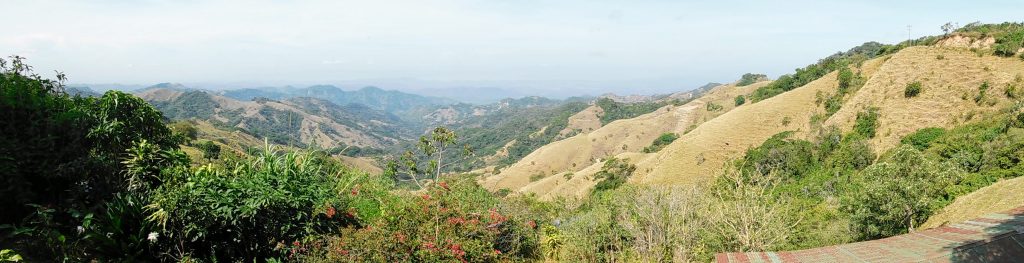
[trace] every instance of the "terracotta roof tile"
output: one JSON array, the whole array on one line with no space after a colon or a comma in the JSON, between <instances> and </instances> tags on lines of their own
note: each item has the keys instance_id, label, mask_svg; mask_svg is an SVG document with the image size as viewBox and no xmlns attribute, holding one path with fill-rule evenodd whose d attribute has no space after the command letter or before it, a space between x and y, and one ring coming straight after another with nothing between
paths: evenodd
<instances>
[{"instance_id":1,"label":"terracotta roof tile","mask_svg":"<svg viewBox=\"0 0 1024 263\"><path fill-rule=\"evenodd\" d=\"M785 252L745 252L721 253L716 255L716 262L903 262L1024 262L1024 210L1024 206L1015 209L941 227L882 239L832 246Z\"/></svg>"}]
</instances>

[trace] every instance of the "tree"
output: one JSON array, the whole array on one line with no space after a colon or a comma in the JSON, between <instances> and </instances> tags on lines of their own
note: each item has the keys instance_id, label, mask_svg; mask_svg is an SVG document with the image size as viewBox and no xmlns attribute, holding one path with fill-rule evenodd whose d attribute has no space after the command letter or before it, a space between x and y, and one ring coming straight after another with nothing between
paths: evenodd
<instances>
[{"instance_id":1,"label":"tree","mask_svg":"<svg viewBox=\"0 0 1024 263\"><path fill-rule=\"evenodd\" d=\"M444 127L437 127L428 135L421 136L416 148L419 152L407 151L399 158L399 162L390 162L388 165L388 173L394 176L399 180L411 181L421 189L425 187L427 182L423 181L429 179L430 182L437 182L443 174L444 170L448 164L445 163L445 156L451 146L455 144L457 139L457 134L453 131ZM468 145L465 145L462 152L463 160L473 154ZM423 160L426 160L426 165L422 166ZM403 179L398 177L408 177Z\"/></svg>"},{"instance_id":2,"label":"tree","mask_svg":"<svg viewBox=\"0 0 1024 263\"><path fill-rule=\"evenodd\" d=\"M210 160L219 159L221 148L219 145L211 141L206 141L196 146L203 152L203 158Z\"/></svg>"},{"instance_id":3,"label":"tree","mask_svg":"<svg viewBox=\"0 0 1024 263\"><path fill-rule=\"evenodd\" d=\"M942 31L943 29L944 34L948 35L950 33L954 32L957 28L958 27L956 23L952 22L948 22L941 26Z\"/></svg>"},{"instance_id":4,"label":"tree","mask_svg":"<svg viewBox=\"0 0 1024 263\"><path fill-rule=\"evenodd\" d=\"M34 73L21 57L13 56L9 61L0 59L0 132L0 183L0 196L8 197L0 201L0 223L11 223L24 218L33 210L24 204L49 204L58 205L73 204L94 205L124 189L125 181L120 172L125 168L122 161L133 144L144 139L159 148L170 149L178 147L169 130L163 123L161 114L140 98L122 92L110 91L99 98L69 96L64 89L65 76L58 72L56 80L45 79Z\"/></svg>"},{"instance_id":5,"label":"tree","mask_svg":"<svg viewBox=\"0 0 1024 263\"><path fill-rule=\"evenodd\" d=\"M843 206L850 214L864 238L876 238L901 234L912 230L942 206L947 188L953 185L963 177L963 171L948 163L940 163L930 159L910 145L901 145L877 163L867 167L858 178L858 183L864 186L861 191L852 191L851 196L843 200Z\"/></svg>"}]
</instances>

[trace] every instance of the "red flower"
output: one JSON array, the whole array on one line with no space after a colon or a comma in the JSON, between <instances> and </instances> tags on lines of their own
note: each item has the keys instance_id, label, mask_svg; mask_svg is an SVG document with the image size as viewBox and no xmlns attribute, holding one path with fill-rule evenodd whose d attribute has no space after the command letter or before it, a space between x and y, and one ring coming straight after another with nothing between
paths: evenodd
<instances>
[{"instance_id":1,"label":"red flower","mask_svg":"<svg viewBox=\"0 0 1024 263\"><path fill-rule=\"evenodd\" d=\"M435 246L433 242L427 242L423 244L423 246L424 248L434 250L435 248Z\"/></svg>"},{"instance_id":2,"label":"red flower","mask_svg":"<svg viewBox=\"0 0 1024 263\"><path fill-rule=\"evenodd\" d=\"M455 225L462 224L466 222L463 218L459 217L452 217L447 220L448 224Z\"/></svg>"},{"instance_id":3,"label":"red flower","mask_svg":"<svg viewBox=\"0 0 1024 263\"><path fill-rule=\"evenodd\" d=\"M439 185L446 190L450 190L450 189L447 183L443 181L439 182Z\"/></svg>"},{"instance_id":4,"label":"red flower","mask_svg":"<svg viewBox=\"0 0 1024 263\"><path fill-rule=\"evenodd\" d=\"M504 216L499 213L494 209L491 209L490 212L490 216L489 214L490 220L494 223L500 223L505 221L506 219Z\"/></svg>"},{"instance_id":5,"label":"red flower","mask_svg":"<svg viewBox=\"0 0 1024 263\"><path fill-rule=\"evenodd\" d=\"M327 218L332 218L336 213L336 209L332 206L329 205L325 212Z\"/></svg>"},{"instance_id":6,"label":"red flower","mask_svg":"<svg viewBox=\"0 0 1024 263\"><path fill-rule=\"evenodd\" d=\"M428 194L424 194L420 197L424 200L428 200L432 197Z\"/></svg>"},{"instance_id":7,"label":"red flower","mask_svg":"<svg viewBox=\"0 0 1024 263\"><path fill-rule=\"evenodd\" d=\"M534 220L531 220L527 222L527 225L531 228L536 228L537 225L536 224Z\"/></svg>"},{"instance_id":8,"label":"red flower","mask_svg":"<svg viewBox=\"0 0 1024 263\"><path fill-rule=\"evenodd\" d=\"M302 244L298 241L294 241L293 244L293 246L299 246Z\"/></svg>"},{"instance_id":9,"label":"red flower","mask_svg":"<svg viewBox=\"0 0 1024 263\"><path fill-rule=\"evenodd\" d=\"M351 195L354 196L358 195L359 193L360 185L358 184L356 185L355 185L351 191Z\"/></svg>"},{"instance_id":10,"label":"red flower","mask_svg":"<svg viewBox=\"0 0 1024 263\"><path fill-rule=\"evenodd\" d=\"M502 253L500 250L496 249L494 251L495 255L501 255Z\"/></svg>"}]
</instances>

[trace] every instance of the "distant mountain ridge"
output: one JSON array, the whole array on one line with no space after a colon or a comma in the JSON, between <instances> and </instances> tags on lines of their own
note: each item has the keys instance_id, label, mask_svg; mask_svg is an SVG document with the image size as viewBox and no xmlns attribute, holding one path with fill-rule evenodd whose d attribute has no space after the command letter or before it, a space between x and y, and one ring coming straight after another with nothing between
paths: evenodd
<instances>
[{"instance_id":1,"label":"distant mountain ridge","mask_svg":"<svg viewBox=\"0 0 1024 263\"><path fill-rule=\"evenodd\" d=\"M424 96L393 90L386 90L371 86L351 91L347 91L332 85L316 85L304 88L251 88L220 91L220 95L244 101L262 97L276 100L299 97L311 97L326 100L338 105L361 104L371 108L393 113L400 113L420 107L447 105L458 103L454 100L445 98Z\"/></svg>"}]
</instances>

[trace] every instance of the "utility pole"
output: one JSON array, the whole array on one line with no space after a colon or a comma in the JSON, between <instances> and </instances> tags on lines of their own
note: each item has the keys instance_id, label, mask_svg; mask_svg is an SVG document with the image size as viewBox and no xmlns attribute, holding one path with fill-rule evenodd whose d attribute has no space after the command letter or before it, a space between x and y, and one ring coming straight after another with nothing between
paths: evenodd
<instances>
[{"instance_id":1,"label":"utility pole","mask_svg":"<svg viewBox=\"0 0 1024 263\"><path fill-rule=\"evenodd\" d=\"M910 45L913 45L912 31L912 25L907 25L908 39Z\"/></svg>"}]
</instances>

